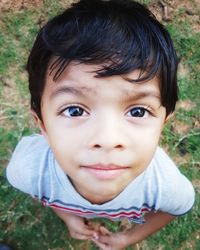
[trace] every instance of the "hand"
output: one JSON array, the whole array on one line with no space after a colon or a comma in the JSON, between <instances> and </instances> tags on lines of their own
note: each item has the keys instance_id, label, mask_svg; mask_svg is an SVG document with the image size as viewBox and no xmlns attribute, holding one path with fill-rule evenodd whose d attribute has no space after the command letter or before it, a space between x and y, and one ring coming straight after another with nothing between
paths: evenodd
<instances>
[{"instance_id":1,"label":"hand","mask_svg":"<svg viewBox=\"0 0 200 250\"><path fill-rule=\"evenodd\" d=\"M129 246L129 244L127 241L126 232L124 231L116 233L113 233L109 232L106 228L102 227L101 227L99 231L100 231L99 238L97 239L92 239L93 242L102 250L121 250Z\"/></svg>"},{"instance_id":2,"label":"hand","mask_svg":"<svg viewBox=\"0 0 200 250\"><path fill-rule=\"evenodd\" d=\"M99 238L97 239L93 239L93 241L96 245L100 247L101 250L121 250L129 246L137 243L143 240L147 237L151 235L156 232L167 224L175 218L175 217L169 214L164 212L158 211L157 213L151 212L145 215L145 220L147 221L143 224L138 224L136 225L131 229L117 233L113 233L113 234L108 231L106 232L104 227L104 233L99 234Z\"/></svg>"},{"instance_id":3,"label":"hand","mask_svg":"<svg viewBox=\"0 0 200 250\"><path fill-rule=\"evenodd\" d=\"M87 240L96 239L98 238L98 234L95 230L92 223L88 221L88 220L75 215L71 214L55 209L53 209L56 214L63 220L68 228L70 236L75 239L82 240Z\"/></svg>"},{"instance_id":4,"label":"hand","mask_svg":"<svg viewBox=\"0 0 200 250\"><path fill-rule=\"evenodd\" d=\"M97 234L93 229L90 224L86 219L79 217L75 215L69 214L67 214L66 217L65 224L67 225L69 232L70 236L75 239L84 240L85 240L97 237Z\"/></svg>"}]
</instances>

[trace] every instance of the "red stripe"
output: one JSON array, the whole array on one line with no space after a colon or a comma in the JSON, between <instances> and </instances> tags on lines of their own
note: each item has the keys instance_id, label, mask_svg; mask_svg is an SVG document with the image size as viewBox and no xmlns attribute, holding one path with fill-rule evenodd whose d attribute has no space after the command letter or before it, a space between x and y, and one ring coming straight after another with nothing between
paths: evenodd
<instances>
[{"instance_id":1,"label":"red stripe","mask_svg":"<svg viewBox=\"0 0 200 250\"><path fill-rule=\"evenodd\" d=\"M54 207L55 208L60 209L82 215L95 215L113 218L122 217L130 217L134 215L134 216L139 217L142 215L142 212L147 212L151 210L152 209L147 208L143 208L141 209L141 213L137 213L133 211L129 212L124 212L124 211L119 213L113 214L109 214L105 212L100 213L96 213L91 211L84 212L80 210L70 208L66 208L59 205L53 204L48 204L47 202L43 201L43 204L46 206Z\"/></svg>"}]
</instances>

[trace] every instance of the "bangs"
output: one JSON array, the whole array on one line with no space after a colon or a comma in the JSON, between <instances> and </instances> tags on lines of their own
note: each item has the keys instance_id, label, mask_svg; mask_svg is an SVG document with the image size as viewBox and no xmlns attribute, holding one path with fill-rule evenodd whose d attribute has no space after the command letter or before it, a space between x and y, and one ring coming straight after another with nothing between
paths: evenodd
<instances>
[{"instance_id":1,"label":"bangs","mask_svg":"<svg viewBox=\"0 0 200 250\"><path fill-rule=\"evenodd\" d=\"M43 33L43 39L47 44L50 50L54 49L52 55L56 58L50 66L50 73L55 72L53 76L54 81L56 81L70 62L73 61L86 64L95 64L100 66L98 70L95 72L97 77L107 77L115 75L124 75L136 70L140 70L140 75L138 79L131 81L144 81L152 78L162 69L163 55L163 46L167 46L159 43L167 43L163 40L159 39L160 30L156 29L155 25L146 20L143 15L142 19L137 15L130 14L130 16L121 12L121 16L116 16L114 9L111 13L105 10L103 14L99 13L88 13L87 19L85 15L81 18L80 12L79 17L73 16L71 17L69 22L65 21L65 29L56 27L54 27L54 23L58 24L59 20L55 20L46 27ZM156 21L152 15L153 22L157 22ZM60 15L57 19L62 19Z\"/></svg>"}]
</instances>

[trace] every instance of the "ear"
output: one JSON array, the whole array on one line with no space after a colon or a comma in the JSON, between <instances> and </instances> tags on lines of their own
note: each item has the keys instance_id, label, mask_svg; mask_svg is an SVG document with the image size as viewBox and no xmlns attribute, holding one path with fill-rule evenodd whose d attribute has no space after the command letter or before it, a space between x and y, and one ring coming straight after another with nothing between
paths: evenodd
<instances>
[{"instance_id":1,"label":"ear","mask_svg":"<svg viewBox=\"0 0 200 250\"><path fill-rule=\"evenodd\" d=\"M173 116L174 118L174 113L170 113L167 117L166 115L165 122L166 124Z\"/></svg>"},{"instance_id":2,"label":"ear","mask_svg":"<svg viewBox=\"0 0 200 250\"><path fill-rule=\"evenodd\" d=\"M47 137L46 129L44 123L43 122L38 116L35 112L36 111L31 110L31 114L33 117L36 124L40 130L42 135L45 135L43 136Z\"/></svg>"}]
</instances>

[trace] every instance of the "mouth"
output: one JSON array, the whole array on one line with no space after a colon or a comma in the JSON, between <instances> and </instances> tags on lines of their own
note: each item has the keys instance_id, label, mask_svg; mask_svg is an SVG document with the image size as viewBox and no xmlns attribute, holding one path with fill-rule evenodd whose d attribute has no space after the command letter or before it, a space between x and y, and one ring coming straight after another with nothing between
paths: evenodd
<instances>
[{"instance_id":1,"label":"mouth","mask_svg":"<svg viewBox=\"0 0 200 250\"><path fill-rule=\"evenodd\" d=\"M111 164L105 164L107 165L101 164L94 164L96 165L82 166L82 167L96 178L102 180L107 180L114 179L118 177L123 174L123 173L129 169L129 167L127 166L122 166Z\"/></svg>"}]
</instances>

